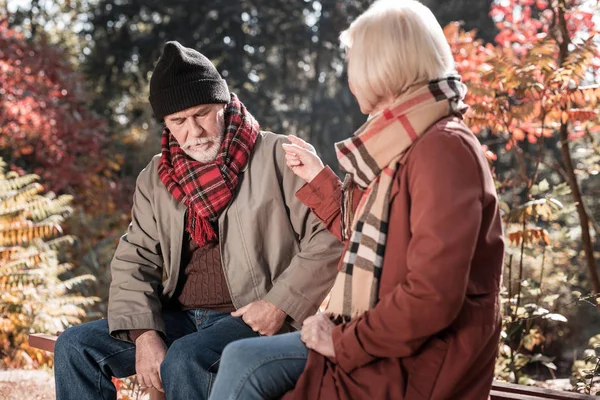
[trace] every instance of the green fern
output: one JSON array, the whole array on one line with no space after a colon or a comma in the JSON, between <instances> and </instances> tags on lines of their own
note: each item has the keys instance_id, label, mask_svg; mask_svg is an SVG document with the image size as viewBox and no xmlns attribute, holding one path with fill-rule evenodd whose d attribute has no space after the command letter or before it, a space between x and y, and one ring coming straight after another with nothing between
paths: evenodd
<instances>
[{"instance_id":1,"label":"green fern","mask_svg":"<svg viewBox=\"0 0 600 400\"><path fill-rule=\"evenodd\" d=\"M38 175L32 174L14 178L9 179L6 177L12 175L4 175L4 171L0 177L0 199L7 195L7 192L17 190L32 183L37 181L40 177Z\"/></svg>"},{"instance_id":2,"label":"green fern","mask_svg":"<svg viewBox=\"0 0 600 400\"><path fill-rule=\"evenodd\" d=\"M63 259L63 252L76 242L74 237L62 234L62 223L74 212L70 205L74 197L65 195L57 197L53 192L45 193L37 175L17 176L14 172L5 172L5 162L0 158L0 351L2 355L0 367L23 367L23 359L45 362L46 358L27 346L27 335L32 332L56 333L71 325L81 323L86 315L86 309L101 299L78 295L76 290L96 279L91 275L78 276L63 281L59 277L72 269L73 265ZM24 352L30 353L32 357L15 356Z\"/></svg>"}]
</instances>

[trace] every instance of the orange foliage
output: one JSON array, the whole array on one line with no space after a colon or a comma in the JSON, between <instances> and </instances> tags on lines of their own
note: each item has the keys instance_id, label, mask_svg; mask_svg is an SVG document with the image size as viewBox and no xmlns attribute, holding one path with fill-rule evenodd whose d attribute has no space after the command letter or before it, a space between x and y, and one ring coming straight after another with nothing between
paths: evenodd
<instances>
[{"instance_id":1,"label":"orange foliage","mask_svg":"<svg viewBox=\"0 0 600 400\"><path fill-rule=\"evenodd\" d=\"M486 131L505 139L506 148L510 149L526 140L535 144L539 138L552 136L563 121L572 127L570 138L576 139L587 129L597 125L599 121L600 86L583 87L585 73L591 71L596 75L600 72L600 66L594 64L600 53L594 41L594 36L598 31L592 20L592 14L584 10L579 0L570 1L564 12L570 37L585 38L575 42L567 59L561 64L556 28L552 28L559 12L559 1L511 0L493 4L490 14L494 19L500 32L496 38L496 45L484 44L476 38L476 31L464 32L457 23L449 24L444 30L454 54L458 70L470 90L466 102L471 106L467 116L467 122L475 133Z\"/></svg>"}]
</instances>

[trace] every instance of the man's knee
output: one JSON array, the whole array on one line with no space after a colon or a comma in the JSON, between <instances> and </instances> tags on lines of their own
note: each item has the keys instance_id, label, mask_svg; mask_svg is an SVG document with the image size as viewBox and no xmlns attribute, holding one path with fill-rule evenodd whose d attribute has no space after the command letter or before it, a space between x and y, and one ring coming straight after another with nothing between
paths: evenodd
<instances>
[{"instance_id":1,"label":"man's knee","mask_svg":"<svg viewBox=\"0 0 600 400\"><path fill-rule=\"evenodd\" d=\"M105 320L100 320L86 323L68 328L59 335L55 343L54 354L55 352L55 360L64 357L68 357L72 354L77 353L81 353L89 346L88 341L96 342L102 334L108 335L108 328Z\"/></svg>"},{"instance_id":2,"label":"man's knee","mask_svg":"<svg viewBox=\"0 0 600 400\"><path fill-rule=\"evenodd\" d=\"M54 367L56 371L59 371L71 367L73 358L82 353L85 346L83 338L86 336L85 332L87 327L83 323L83 325L74 326L67 329L59 335L55 343L54 352Z\"/></svg>"},{"instance_id":3,"label":"man's knee","mask_svg":"<svg viewBox=\"0 0 600 400\"><path fill-rule=\"evenodd\" d=\"M54 351L55 353L55 358L76 350L81 345L80 341L81 339L82 325L74 326L67 329L59 335L55 343Z\"/></svg>"},{"instance_id":4,"label":"man's knee","mask_svg":"<svg viewBox=\"0 0 600 400\"><path fill-rule=\"evenodd\" d=\"M174 378L186 376L186 372L190 372L197 369L196 365L201 361L196 358L196 352L188 346L183 344L179 341L175 341L169 348L160 368L161 377L172 377Z\"/></svg>"}]
</instances>

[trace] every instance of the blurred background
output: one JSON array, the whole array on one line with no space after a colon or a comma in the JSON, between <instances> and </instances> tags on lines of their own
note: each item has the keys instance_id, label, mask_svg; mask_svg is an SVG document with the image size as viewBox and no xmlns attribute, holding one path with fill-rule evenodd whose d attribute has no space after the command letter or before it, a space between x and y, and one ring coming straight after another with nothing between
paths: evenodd
<instances>
[{"instance_id":1,"label":"blurred background","mask_svg":"<svg viewBox=\"0 0 600 400\"><path fill-rule=\"evenodd\" d=\"M112 252L129 222L131 198L137 175L160 149L161 126L153 119L148 101L148 79L166 41L177 40L206 54L266 131L301 136L313 144L327 163L337 167L332 144L347 137L366 120L348 89L344 55L337 36L371 4L371 0L226 0L216 1L162 0L0 0L0 209L0 368L46 368L52 365L51 357L24 344L29 331L57 332L72 324L105 316ZM483 144L501 196L508 243L502 305L506 315L496 378L528 384L563 378L561 386L593 393L593 377L599 374L600 318L598 312L600 242L600 210L599 47L600 13L597 0L424 0L441 23L454 53L458 70L470 89L467 121Z\"/></svg>"}]
</instances>

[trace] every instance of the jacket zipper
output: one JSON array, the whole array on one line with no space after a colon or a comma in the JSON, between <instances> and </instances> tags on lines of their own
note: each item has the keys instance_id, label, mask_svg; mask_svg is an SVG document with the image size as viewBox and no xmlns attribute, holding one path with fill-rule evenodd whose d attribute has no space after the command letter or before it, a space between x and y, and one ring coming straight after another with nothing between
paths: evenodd
<instances>
[{"instance_id":1,"label":"jacket zipper","mask_svg":"<svg viewBox=\"0 0 600 400\"><path fill-rule=\"evenodd\" d=\"M177 269L171 264L171 273L169 278L170 282L175 277L175 285L168 295L167 301L171 300L171 299L177 288L177 284L178 282L181 265L181 258L185 233L186 215L187 217L187 208L183 215L183 219L182 223L183 229L181 235L179 239L180 241L179 246L176 246L177 256L176 261L177 259Z\"/></svg>"}]
</instances>

